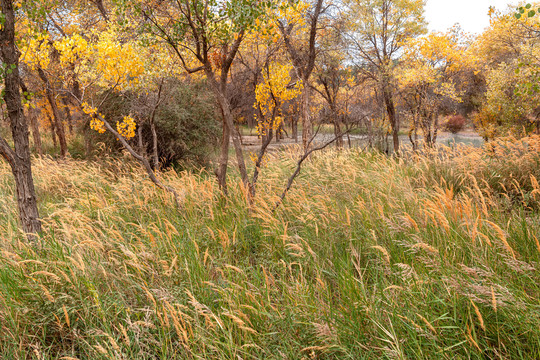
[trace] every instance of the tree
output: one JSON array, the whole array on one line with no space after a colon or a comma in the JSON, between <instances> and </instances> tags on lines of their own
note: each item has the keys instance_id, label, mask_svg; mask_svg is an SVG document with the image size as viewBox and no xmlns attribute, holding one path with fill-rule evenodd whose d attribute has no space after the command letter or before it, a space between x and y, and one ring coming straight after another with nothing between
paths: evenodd
<instances>
[{"instance_id":1,"label":"tree","mask_svg":"<svg viewBox=\"0 0 540 360\"><path fill-rule=\"evenodd\" d=\"M228 79L231 69L247 31L255 26L256 21L264 16L273 2L235 0L221 1L211 0L203 2L184 0L173 2L148 3L133 1L134 11L141 13L147 30L153 37L161 40L173 51L180 61L185 71L190 74L202 72L215 95L223 118L223 131L220 154L216 173L221 190L226 191L226 177L228 162L230 137L232 137L238 167L243 184L248 187L249 181L239 134L235 129L228 88Z\"/></svg>"},{"instance_id":2,"label":"tree","mask_svg":"<svg viewBox=\"0 0 540 360\"><path fill-rule=\"evenodd\" d=\"M317 59L314 74L315 79L313 89L323 98L325 105L324 110L327 121L334 125L334 133L337 137L336 144L337 147L343 147L342 127L347 110L347 100L346 96L353 79L351 75L350 67L345 68L346 56L346 49L343 40L343 24L336 19L330 28L321 30L320 53Z\"/></svg>"},{"instance_id":3,"label":"tree","mask_svg":"<svg viewBox=\"0 0 540 360\"><path fill-rule=\"evenodd\" d=\"M279 29L284 40L285 46L290 57L299 79L303 83L302 100L302 140L305 151L311 143L313 125L310 102L311 98L311 88L310 79L315 66L315 62L317 54L317 36L320 29L319 21L326 9L323 6L325 0L315 0L309 8L305 2L299 2L293 6L281 7L279 15L276 20Z\"/></svg>"},{"instance_id":4,"label":"tree","mask_svg":"<svg viewBox=\"0 0 540 360\"><path fill-rule=\"evenodd\" d=\"M538 128L537 114L535 114L540 106L540 94L528 85L531 77L526 69L519 69L517 59L509 63L504 62L486 71L487 88L484 101L479 111L473 118L478 131L487 140L504 135L523 136Z\"/></svg>"},{"instance_id":5,"label":"tree","mask_svg":"<svg viewBox=\"0 0 540 360\"><path fill-rule=\"evenodd\" d=\"M399 152L399 132L400 124L395 105L395 67L402 54L401 49L403 44L407 39L416 37L426 32L426 24L423 16L425 0L346 0L349 31L347 35L356 65L364 74L378 83L386 112L392 129L394 151Z\"/></svg>"},{"instance_id":6,"label":"tree","mask_svg":"<svg viewBox=\"0 0 540 360\"><path fill-rule=\"evenodd\" d=\"M262 135L263 141L259 153L254 160L255 166L253 176L250 182L251 195L255 196L255 188L266 151L273 137L273 134L283 125L283 115L281 109L284 103L297 97L302 91L302 83L297 82L296 84L291 86L292 81L291 74L293 69L289 64L271 63L265 67L265 71L262 82L258 84L255 91L256 95L256 104L253 105L258 109L258 133Z\"/></svg>"},{"instance_id":7,"label":"tree","mask_svg":"<svg viewBox=\"0 0 540 360\"><path fill-rule=\"evenodd\" d=\"M534 130L540 131L539 111L540 105L539 83L540 77L540 53L537 44L540 26L539 19L530 7L521 7L516 15L511 11L500 13L492 11L490 27L479 36L474 45L474 50L478 55L485 68L483 72L486 84L486 89L480 110L472 117L476 127L485 140L510 133L515 136L524 136Z\"/></svg>"},{"instance_id":8,"label":"tree","mask_svg":"<svg viewBox=\"0 0 540 360\"><path fill-rule=\"evenodd\" d=\"M20 93L21 82L19 72L19 54L15 42L15 10L13 0L0 0L0 7L0 51L1 69L4 80L4 92L3 96L6 106L12 134L13 149L4 138L0 137L0 153L10 165L15 181L19 214L22 228L31 241L41 230L41 221L40 223L32 172L29 146L28 125L23 110Z\"/></svg>"},{"instance_id":9,"label":"tree","mask_svg":"<svg viewBox=\"0 0 540 360\"><path fill-rule=\"evenodd\" d=\"M446 33L432 33L423 37L410 39L404 44L402 62L399 67L398 78L401 88L401 94L411 118L411 130L409 136L414 148L418 147L411 134L415 133L419 127L423 132L425 145L432 146L437 140L439 113L446 101L461 102L461 95L455 83L456 77L463 71L474 66L476 58L468 52L467 44L463 43L464 37L460 31L451 30Z\"/></svg>"}]
</instances>

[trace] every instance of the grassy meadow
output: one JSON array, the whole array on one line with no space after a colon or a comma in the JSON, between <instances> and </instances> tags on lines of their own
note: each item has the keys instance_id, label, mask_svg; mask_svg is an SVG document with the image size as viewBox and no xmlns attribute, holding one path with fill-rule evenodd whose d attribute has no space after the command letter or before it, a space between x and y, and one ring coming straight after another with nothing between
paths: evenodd
<instances>
[{"instance_id":1,"label":"grassy meadow","mask_svg":"<svg viewBox=\"0 0 540 360\"><path fill-rule=\"evenodd\" d=\"M332 149L312 155L279 210L271 212L295 165L299 149L292 148L269 155L252 206L232 169L229 180L229 195L223 197L211 172L163 172L162 179L181 194L182 207L177 209L173 197L152 185L142 170L128 159L103 158L98 161L34 159L34 172L45 231L37 243L30 246L19 233L12 177L6 163L0 163L0 359L8 359L368 359L539 359L540 351L540 136L487 144L482 148L459 146L420 155L408 154L398 159L375 153Z\"/></svg>"}]
</instances>

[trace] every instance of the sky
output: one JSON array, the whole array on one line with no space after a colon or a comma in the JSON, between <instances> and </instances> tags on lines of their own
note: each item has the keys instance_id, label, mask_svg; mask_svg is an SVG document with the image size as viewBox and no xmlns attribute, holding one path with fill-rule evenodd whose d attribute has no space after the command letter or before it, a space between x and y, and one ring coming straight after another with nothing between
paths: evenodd
<instances>
[{"instance_id":1,"label":"sky","mask_svg":"<svg viewBox=\"0 0 540 360\"><path fill-rule=\"evenodd\" d=\"M490 6L494 6L497 10L505 10L509 4L515 5L518 1L514 0L427 0L426 12L425 15L426 19L429 23L429 29L437 31L445 31L456 23L459 23L464 31L472 33L480 33L483 29L489 25L489 20L488 11Z\"/></svg>"}]
</instances>

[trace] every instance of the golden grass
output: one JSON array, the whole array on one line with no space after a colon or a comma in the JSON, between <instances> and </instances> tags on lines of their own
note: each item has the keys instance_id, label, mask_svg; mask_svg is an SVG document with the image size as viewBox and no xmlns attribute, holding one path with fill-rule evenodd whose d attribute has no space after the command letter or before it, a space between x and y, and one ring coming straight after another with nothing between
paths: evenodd
<instances>
[{"instance_id":1,"label":"golden grass","mask_svg":"<svg viewBox=\"0 0 540 360\"><path fill-rule=\"evenodd\" d=\"M0 273L0 351L3 358L77 359L284 358L372 358L397 355L413 358L496 356L511 358L517 354L540 355L538 264L540 260L539 167L540 138L506 139L479 149L462 147L421 154L407 154L399 160L357 150L330 150L313 155L279 210L271 212L299 153L295 147L270 155L258 186L258 195L251 206L235 173L230 176L230 194L224 198L210 173L169 170L159 176L182 195L182 209L176 209L172 196L151 185L142 171L126 159L103 159L98 162L36 158L33 165L45 230L37 247L27 245L18 230L10 174L4 163L0 167Z\"/></svg>"}]
</instances>

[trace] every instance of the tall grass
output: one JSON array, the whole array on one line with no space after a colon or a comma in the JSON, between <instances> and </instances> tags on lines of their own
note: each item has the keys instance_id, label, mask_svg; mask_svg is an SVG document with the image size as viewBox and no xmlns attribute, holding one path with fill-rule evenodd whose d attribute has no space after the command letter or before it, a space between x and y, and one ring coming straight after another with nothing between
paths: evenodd
<instances>
[{"instance_id":1,"label":"tall grass","mask_svg":"<svg viewBox=\"0 0 540 360\"><path fill-rule=\"evenodd\" d=\"M540 137L473 148L443 149L431 154L405 156L398 160L357 150L331 150L315 155L306 165L278 212L271 211L295 162L298 149L293 148L271 155L258 186L258 197L251 207L237 176L231 175L229 196L222 196L212 176L204 172L163 173L163 180L183 195L182 209L176 209L172 198L147 181L143 172L127 160L102 159L98 161L35 159L34 166L45 230L38 246L28 246L19 232L9 168L0 166L0 359L453 359L535 359L540 357L540 219L538 211L540 200Z\"/></svg>"}]
</instances>

